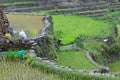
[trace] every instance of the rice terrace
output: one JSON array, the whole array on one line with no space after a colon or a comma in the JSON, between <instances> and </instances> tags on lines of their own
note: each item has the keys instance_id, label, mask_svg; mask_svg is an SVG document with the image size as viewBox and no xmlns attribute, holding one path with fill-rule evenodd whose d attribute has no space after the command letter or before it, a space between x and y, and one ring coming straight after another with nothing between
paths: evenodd
<instances>
[{"instance_id":1,"label":"rice terrace","mask_svg":"<svg viewBox=\"0 0 120 80\"><path fill-rule=\"evenodd\" d=\"M0 0L0 65L0 80L120 80L120 0Z\"/></svg>"}]
</instances>

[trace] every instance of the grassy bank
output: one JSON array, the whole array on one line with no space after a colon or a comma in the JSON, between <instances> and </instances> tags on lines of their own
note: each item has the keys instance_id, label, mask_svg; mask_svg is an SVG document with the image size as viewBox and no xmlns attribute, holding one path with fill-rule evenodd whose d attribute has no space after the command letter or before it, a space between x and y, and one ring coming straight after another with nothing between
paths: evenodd
<instances>
[{"instance_id":1,"label":"grassy bank","mask_svg":"<svg viewBox=\"0 0 120 80\"><path fill-rule=\"evenodd\" d=\"M116 73L120 73L120 66L119 68L120 64L120 59L117 60L109 64L109 66L111 70L111 72ZM118 31L118 39L120 35L120 25L119 24L117 25Z\"/></svg>"},{"instance_id":2,"label":"grassy bank","mask_svg":"<svg viewBox=\"0 0 120 80\"><path fill-rule=\"evenodd\" d=\"M34 5L35 3L31 1L32 2L12 2L4 3L0 4L1 5L6 7L7 6L20 5L25 5L29 4Z\"/></svg>"},{"instance_id":3,"label":"grassy bank","mask_svg":"<svg viewBox=\"0 0 120 80\"><path fill-rule=\"evenodd\" d=\"M71 67L77 69L89 70L97 68L97 67L88 60L86 56L86 51L82 50L80 51L65 51L57 52L58 56L58 59L57 64Z\"/></svg>"},{"instance_id":4,"label":"grassy bank","mask_svg":"<svg viewBox=\"0 0 120 80\"><path fill-rule=\"evenodd\" d=\"M120 64L120 59L110 64L109 65L109 66L111 70L111 72L116 73L120 73L120 66L119 68Z\"/></svg>"},{"instance_id":5,"label":"grassy bank","mask_svg":"<svg viewBox=\"0 0 120 80\"><path fill-rule=\"evenodd\" d=\"M84 42L84 44L85 48L89 50L95 54L99 54L101 49L101 48L105 43L101 41L91 40L89 41Z\"/></svg>"},{"instance_id":6,"label":"grassy bank","mask_svg":"<svg viewBox=\"0 0 120 80\"><path fill-rule=\"evenodd\" d=\"M44 70L49 73L50 72L51 74L51 72L55 74L57 74L62 78L65 80L119 80L119 78L115 78L102 76L93 76L86 74L81 74L80 72L80 74L76 72L65 71L60 69L55 69L49 65L36 61L32 63L33 68L34 67L38 67L36 68Z\"/></svg>"},{"instance_id":7,"label":"grassy bank","mask_svg":"<svg viewBox=\"0 0 120 80\"><path fill-rule=\"evenodd\" d=\"M116 26L120 21L120 11L114 11L116 12L111 12L104 16L95 17L98 19L103 21L108 22L114 26Z\"/></svg>"},{"instance_id":8,"label":"grassy bank","mask_svg":"<svg viewBox=\"0 0 120 80\"><path fill-rule=\"evenodd\" d=\"M120 24L117 25L118 31L118 36L120 36Z\"/></svg>"}]
</instances>

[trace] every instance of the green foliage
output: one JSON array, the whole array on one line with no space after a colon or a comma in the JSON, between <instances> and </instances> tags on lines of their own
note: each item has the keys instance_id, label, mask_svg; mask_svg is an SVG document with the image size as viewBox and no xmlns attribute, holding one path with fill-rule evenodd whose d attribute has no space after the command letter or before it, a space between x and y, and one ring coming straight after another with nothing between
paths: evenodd
<instances>
[{"instance_id":1,"label":"green foliage","mask_svg":"<svg viewBox=\"0 0 120 80\"><path fill-rule=\"evenodd\" d=\"M120 41L120 24L116 25L118 30L118 38Z\"/></svg>"},{"instance_id":2,"label":"green foliage","mask_svg":"<svg viewBox=\"0 0 120 80\"><path fill-rule=\"evenodd\" d=\"M58 59L57 64L71 67L77 69L90 70L96 68L96 66L95 65L90 63L88 59L86 57L86 51L85 50L81 50L79 51L63 51L57 52L58 55Z\"/></svg>"},{"instance_id":3,"label":"green foliage","mask_svg":"<svg viewBox=\"0 0 120 80\"><path fill-rule=\"evenodd\" d=\"M0 4L1 2L1 5L6 6L16 5L29 4L35 4L35 3L29 0L30 1L20 0L1 0Z\"/></svg>"},{"instance_id":4,"label":"green foliage","mask_svg":"<svg viewBox=\"0 0 120 80\"><path fill-rule=\"evenodd\" d=\"M77 47L84 48L84 42L87 37L88 36L82 35L81 35L75 40L75 45L76 43Z\"/></svg>"},{"instance_id":5,"label":"green foliage","mask_svg":"<svg viewBox=\"0 0 120 80\"><path fill-rule=\"evenodd\" d=\"M18 50L14 51L10 50L11 51L8 51L7 55L5 57L6 60L18 60L26 58L25 54L23 55L20 54Z\"/></svg>"},{"instance_id":6,"label":"green foliage","mask_svg":"<svg viewBox=\"0 0 120 80\"><path fill-rule=\"evenodd\" d=\"M55 32L56 34L55 33L55 38L60 39L62 38L63 32L64 31L59 30Z\"/></svg>"},{"instance_id":7,"label":"green foliage","mask_svg":"<svg viewBox=\"0 0 120 80\"><path fill-rule=\"evenodd\" d=\"M26 61L25 59L26 63L31 64L35 59L35 57L27 57Z\"/></svg>"},{"instance_id":8,"label":"green foliage","mask_svg":"<svg viewBox=\"0 0 120 80\"><path fill-rule=\"evenodd\" d=\"M118 24L116 28L119 29L115 32L119 35L115 37L114 36L114 40L115 42L111 45L109 45L109 48L107 50L108 53L113 54L119 54L120 48L120 31L119 33L120 28Z\"/></svg>"},{"instance_id":9,"label":"green foliage","mask_svg":"<svg viewBox=\"0 0 120 80\"><path fill-rule=\"evenodd\" d=\"M102 21L97 21L93 19L86 17L77 16L69 15L55 15L51 16L53 17L54 26L55 34L58 34L55 32L60 31L64 32L63 33L61 37L62 37L62 43L64 44L68 44L74 42L74 41L78 36L83 34L88 36L89 37L93 37L91 38L96 37L101 37L105 36L103 37L109 36L110 32L111 33L110 29L110 25L109 24ZM102 28L102 32L101 30ZM103 32L104 30L104 34Z\"/></svg>"},{"instance_id":10,"label":"green foliage","mask_svg":"<svg viewBox=\"0 0 120 80\"><path fill-rule=\"evenodd\" d=\"M36 47L35 45L35 50L37 54L37 56L43 57L42 56L41 48L37 45Z\"/></svg>"},{"instance_id":11,"label":"green foliage","mask_svg":"<svg viewBox=\"0 0 120 80\"><path fill-rule=\"evenodd\" d=\"M101 41L91 40L87 41L85 41L84 44L85 48L89 50L95 54L99 54L101 49L101 48L105 43Z\"/></svg>"},{"instance_id":12,"label":"green foliage","mask_svg":"<svg viewBox=\"0 0 120 80\"><path fill-rule=\"evenodd\" d=\"M80 74L76 72L73 72L65 71L61 69L55 69L51 66L37 61L33 62L32 65L33 67L37 67L39 69L45 70L45 72L52 73L59 75L62 79L67 80L119 80L119 78L106 77L100 76L101 77L97 76L92 76L85 74Z\"/></svg>"},{"instance_id":13,"label":"green foliage","mask_svg":"<svg viewBox=\"0 0 120 80\"><path fill-rule=\"evenodd\" d=\"M120 71L120 66L119 68L120 64L120 59L118 60L117 60L109 64L110 69L112 73L119 73Z\"/></svg>"},{"instance_id":14,"label":"green foliage","mask_svg":"<svg viewBox=\"0 0 120 80\"><path fill-rule=\"evenodd\" d=\"M116 12L111 12L104 16L97 17L97 19L107 22L108 22L113 25L114 24L118 23L116 24L118 24L120 20L119 21L120 17L120 11L114 11ZM114 25L114 27L115 27L115 26Z\"/></svg>"},{"instance_id":15,"label":"green foliage","mask_svg":"<svg viewBox=\"0 0 120 80\"><path fill-rule=\"evenodd\" d=\"M115 43L111 45L106 45L108 46L102 48L106 51L102 54L106 54L108 56L114 55L118 55L120 51L120 42L115 42Z\"/></svg>"}]
</instances>

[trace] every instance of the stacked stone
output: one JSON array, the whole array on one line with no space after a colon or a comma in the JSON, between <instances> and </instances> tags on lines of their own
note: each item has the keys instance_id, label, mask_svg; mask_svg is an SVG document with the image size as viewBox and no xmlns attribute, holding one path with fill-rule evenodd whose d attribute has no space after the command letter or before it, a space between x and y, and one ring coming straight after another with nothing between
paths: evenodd
<instances>
[{"instance_id":1,"label":"stacked stone","mask_svg":"<svg viewBox=\"0 0 120 80\"><path fill-rule=\"evenodd\" d=\"M84 3L88 3L99 2L103 2L114 3L118 2L118 0L79 0Z\"/></svg>"},{"instance_id":2,"label":"stacked stone","mask_svg":"<svg viewBox=\"0 0 120 80\"><path fill-rule=\"evenodd\" d=\"M56 53L54 47L54 36L53 25L51 16L45 16L43 20L45 25L44 26L44 27L40 32L39 38L38 36L35 40L35 41L37 44L36 48L35 49L35 50L37 54L37 56L42 57L44 57L48 59L53 59L53 60L57 59Z\"/></svg>"},{"instance_id":3,"label":"stacked stone","mask_svg":"<svg viewBox=\"0 0 120 80\"><path fill-rule=\"evenodd\" d=\"M0 6L0 35L5 35L6 33L10 33L12 36L13 32L13 31L9 24L8 18L6 16L3 12L3 7Z\"/></svg>"}]
</instances>

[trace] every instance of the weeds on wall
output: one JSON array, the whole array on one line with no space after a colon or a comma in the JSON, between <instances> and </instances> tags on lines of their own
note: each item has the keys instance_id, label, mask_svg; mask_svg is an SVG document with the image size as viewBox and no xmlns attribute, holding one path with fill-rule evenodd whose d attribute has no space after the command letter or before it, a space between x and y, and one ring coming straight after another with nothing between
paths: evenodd
<instances>
[{"instance_id":1,"label":"weeds on wall","mask_svg":"<svg viewBox=\"0 0 120 80\"><path fill-rule=\"evenodd\" d=\"M91 76L87 74L82 74L75 72L66 71L61 69L57 69L52 67L49 65L36 61L32 62L31 66L34 67L39 68L37 69L43 70L48 73L51 73L59 75L61 79L68 80L119 80L119 78L106 77L102 76Z\"/></svg>"},{"instance_id":2,"label":"weeds on wall","mask_svg":"<svg viewBox=\"0 0 120 80\"><path fill-rule=\"evenodd\" d=\"M54 33L56 33L55 36L55 38L60 39L62 38L63 32L62 30L58 30Z\"/></svg>"},{"instance_id":3,"label":"weeds on wall","mask_svg":"<svg viewBox=\"0 0 120 80\"><path fill-rule=\"evenodd\" d=\"M84 42L87 38L87 36L85 35L80 35L75 41L76 46L80 48L86 48L84 46Z\"/></svg>"}]
</instances>

